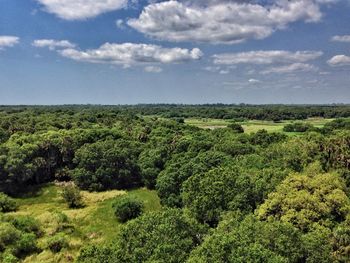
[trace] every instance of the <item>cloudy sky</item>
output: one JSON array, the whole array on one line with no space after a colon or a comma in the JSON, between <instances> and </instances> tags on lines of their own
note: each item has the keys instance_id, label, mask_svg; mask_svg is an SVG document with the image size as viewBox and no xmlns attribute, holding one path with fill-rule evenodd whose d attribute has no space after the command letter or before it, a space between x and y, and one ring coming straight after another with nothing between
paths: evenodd
<instances>
[{"instance_id":1,"label":"cloudy sky","mask_svg":"<svg viewBox=\"0 0 350 263\"><path fill-rule=\"evenodd\" d=\"M112 104L159 103L252 103L256 104L273 103L350 103L350 0L174 0L170 1L144 0L0 0L0 104L70 104L75 103Z\"/></svg>"}]
</instances>

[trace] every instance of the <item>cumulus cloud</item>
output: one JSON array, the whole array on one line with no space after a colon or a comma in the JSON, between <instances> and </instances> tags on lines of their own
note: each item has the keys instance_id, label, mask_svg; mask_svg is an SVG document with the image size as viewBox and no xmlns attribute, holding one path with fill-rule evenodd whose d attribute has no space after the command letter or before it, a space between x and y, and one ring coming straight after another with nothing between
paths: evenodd
<instances>
[{"instance_id":1,"label":"cumulus cloud","mask_svg":"<svg viewBox=\"0 0 350 263\"><path fill-rule=\"evenodd\" d=\"M345 35L339 36L341 35L335 35L337 36L333 36L331 40L335 42L345 42L350 43L350 35Z\"/></svg>"},{"instance_id":2,"label":"cumulus cloud","mask_svg":"<svg viewBox=\"0 0 350 263\"><path fill-rule=\"evenodd\" d=\"M322 56L323 53L320 51L301 51L293 52L281 50L272 50L270 51L253 51L237 53L229 53L217 54L213 56L213 60L214 64L228 65L241 64L249 64L264 65L278 63L300 63L312 60Z\"/></svg>"},{"instance_id":3,"label":"cumulus cloud","mask_svg":"<svg viewBox=\"0 0 350 263\"><path fill-rule=\"evenodd\" d=\"M95 63L103 63L121 65L149 64L154 63L162 63L164 64L185 62L200 59L203 54L198 48L191 49L193 50L178 48L164 48L158 45L142 44L126 43L120 44L106 43L97 49L92 49L84 51L71 48L58 51L63 56L77 61Z\"/></svg>"},{"instance_id":4,"label":"cumulus cloud","mask_svg":"<svg viewBox=\"0 0 350 263\"><path fill-rule=\"evenodd\" d=\"M304 72L317 71L317 68L314 66L309 64L301 63L295 63L293 64L280 66L276 67L272 67L265 70L260 73L265 74L276 73L280 74L291 73L300 72Z\"/></svg>"},{"instance_id":5,"label":"cumulus cloud","mask_svg":"<svg viewBox=\"0 0 350 263\"><path fill-rule=\"evenodd\" d=\"M142 33L160 40L177 41L175 42L186 41L220 43L228 44L237 43L250 39L262 39L271 35L274 31L286 28L289 24L297 21L316 22L320 20L322 16L320 9L321 4L327 2L332 2L335 0L298 0L290 1L286 0L250 1L229 1L217 0L195 1L176 1L172 0L158 3L152 3L146 6L138 18L128 20L128 25Z\"/></svg>"},{"instance_id":6,"label":"cumulus cloud","mask_svg":"<svg viewBox=\"0 0 350 263\"><path fill-rule=\"evenodd\" d=\"M70 48L74 48L76 45L72 43L67 40L59 40L45 39L41 39L39 40L35 40L32 44L33 46L43 48L45 47L51 49L49 50L63 49Z\"/></svg>"},{"instance_id":7,"label":"cumulus cloud","mask_svg":"<svg viewBox=\"0 0 350 263\"><path fill-rule=\"evenodd\" d=\"M160 73L164 70L162 68L155 66L146 66L144 69L145 72L152 73Z\"/></svg>"},{"instance_id":8,"label":"cumulus cloud","mask_svg":"<svg viewBox=\"0 0 350 263\"><path fill-rule=\"evenodd\" d=\"M127 6L128 0L36 0L43 6L45 11L54 14L59 17L66 20L82 20L90 18L95 17L103 13L116 10L121 9Z\"/></svg>"},{"instance_id":9,"label":"cumulus cloud","mask_svg":"<svg viewBox=\"0 0 350 263\"><path fill-rule=\"evenodd\" d=\"M14 36L0 36L0 50L1 50L7 47L12 47L17 44L19 43L19 38Z\"/></svg>"},{"instance_id":10,"label":"cumulus cloud","mask_svg":"<svg viewBox=\"0 0 350 263\"><path fill-rule=\"evenodd\" d=\"M346 66L350 65L350 56L342 55L337 55L335 56L334 56L329 60L326 62L331 66Z\"/></svg>"}]
</instances>

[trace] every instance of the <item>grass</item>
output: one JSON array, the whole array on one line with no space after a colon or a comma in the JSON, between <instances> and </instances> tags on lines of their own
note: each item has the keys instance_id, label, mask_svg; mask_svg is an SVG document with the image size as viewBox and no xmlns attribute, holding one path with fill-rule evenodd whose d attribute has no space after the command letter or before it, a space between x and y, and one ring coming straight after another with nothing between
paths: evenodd
<instances>
[{"instance_id":1,"label":"grass","mask_svg":"<svg viewBox=\"0 0 350 263\"><path fill-rule=\"evenodd\" d=\"M28 263L41 262L73 262L79 251L82 246L88 244L109 242L115 238L119 231L122 224L117 221L112 208L112 203L115 198L122 195L128 195L136 197L144 202L145 208L145 212L158 210L161 208L159 199L155 191L151 191L146 189L140 189L129 191L121 191L115 190L96 193L90 193L82 190L82 193L85 206L79 209L69 209L60 195L61 190L61 186L51 184L41 187L39 191L35 192L30 195L17 198L19 206L18 211L10 214L15 215L29 215L34 217L41 222L42 228L45 234L39 240L38 244L43 250L40 254L32 255L23 261ZM46 242L48 238L57 232L58 227L62 226L62 218L68 219L64 224L64 231L69 239L69 248L55 254L45 248Z\"/></svg>"},{"instance_id":2,"label":"grass","mask_svg":"<svg viewBox=\"0 0 350 263\"><path fill-rule=\"evenodd\" d=\"M277 123L271 121L250 120L243 122L236 122L242 125L246 133L253 133L259 130L264 129L270 132L283 132L283 127L287 124L292 123L297 121L285 121ZM232 122L230 120L214 119L200 119L190 118L185 120L186 124L194 126L205 129L212 129L223 128L228 127L226 126ZM332 119L316 118L310 118L310 119L298 121L299 122L303 122L308 123L320 128L324 126L328 122L332 121Z\"/></svg>"}]
</instances>

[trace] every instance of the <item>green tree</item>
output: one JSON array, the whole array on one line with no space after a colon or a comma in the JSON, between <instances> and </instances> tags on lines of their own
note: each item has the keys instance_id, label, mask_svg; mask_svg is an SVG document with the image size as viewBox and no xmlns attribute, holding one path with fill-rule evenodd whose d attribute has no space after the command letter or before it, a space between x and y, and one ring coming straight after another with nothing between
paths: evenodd
<instances>
[{"instance_id":1,"label":"green tree","mask_svg":"<svg viewBox=\"0 0 350 263\"><path fill-rule=\"evenodd\" d=\"M301 233L290 224L275 221L271 222L260 222L254 217L250 215L245 218L235 213L227 215L225 219L219 224L218 228L214 230L212 234L207 236L202 244L192 251L190 258L187 262L192 263L208 262L219 263L223 262L238 263L250 262L254 263L267 262L281 263L294 262L301 262L304 258L303 250L301 246Z\"/></svg>"},{"instance_id":2,"label":"green tree","mask_svg":"<svg viewBox=\"0 0 350 263\"><path fill-rule=\"evenodd\" d=\"M132 263L143 262L160 262L177 263L184 262L193 248L200 244L204 235L206 230L194 220L186 216L179 210L164 210L166 211L148 213L134 220L130 221L121 229L118 241L118 252L116 257L120 260L118 262Z\"/></svg>"},{"instance_id":3,"label":"green tree","mask_svg":"<svg viewBox=\"0 0 350 263\"><path fill-rule=\"evenodd\" d=\"M229 158L226 154L215 151L206 151L198 154L190 153L175 155L173 157L167 164L166 168L161 172L157 179L157 183L156 188L159 196L160 196L162 204L171 207L182 207L183 203L182 198L180 193L182 188L183 183L189 178L194 175L204 173L218 166L223 163L227 162Z\"/></svg>"},{"instance_id":4,"label":"green tree","mask_svg":"<svg viewBox=\"0 0 350 263\"><path fill-rule=\"evenodd\" d=\"M197 174L191 177L184 183L182 191L182 196L185 207L189 209L200 222L207 223L212 226L217 224L220 218L221 213L228 210L235 210L239 209L247 211L251 211L255 203L251 180L250 176L242 171L237 166L232 165L228 166L217 168L203 174Z\"/></svg>"},{"instance_id":5,"label":"green tree","mask_svg":"<svg viewBox=\"0 0 350 263\"><path fill-rule=\"evenodd\" d=\"M315 222L323 226L332 227L338 222L344 221L346 216L350 211L350 201L346 194L347 189L343 180L335 173L327 173L325 174L321 172L319 166L316 164L310 167L304 174L293 174L289 176L277 187L276 191L270 194L264 203L259 208L256 213L259 218L265 220L271 218L291 223L303 231L310 229Z\"/></svg>"},{"instance_id":6,"label":"green tree","mask_svg":"<svg viewBox=\"0 0 350 263\"><path fill-rule=\"evenodd\" d=\"M137 161L139 150L135 144L122 140L115 141L107 140L85 145L76 152L75 161L77 168L72 172L75 183L81 188L92 191L99 191L107 189L116 189L131 188L140 185L141 181L139 169Z\"/></svg>"}]
</instances>

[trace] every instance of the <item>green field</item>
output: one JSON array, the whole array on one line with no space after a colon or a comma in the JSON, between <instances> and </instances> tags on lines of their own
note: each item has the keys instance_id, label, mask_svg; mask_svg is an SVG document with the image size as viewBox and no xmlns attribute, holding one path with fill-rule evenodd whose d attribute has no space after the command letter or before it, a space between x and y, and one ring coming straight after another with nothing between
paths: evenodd
<instances>
[{"instance_id":1,"label":"green field","mask_svg":"<svg viewBox=\"0 0 350 263\"><path fill-rule=\"evenodd\" d=\"M306 120L300 121L289 121L289 120L276 123L272 121L250 120L243 122L236 122L242 125L246 133L252 133L262 129L268 130L266 131L270 132L283 132L283 127L288 124L295 122L303 122L308 123L316 127L321 128L328 122L332 121L334 119L315 118L311 118ZM229 120L215 119L200 119L190 118L185 120L185 123L194 126L205 129L210 129L225 128L229 124L233 122Z\"/></svg>"},{"instance_id":2,"label":"green field","mask_svg":"<svg viewBox=\"0 0 350 263\"><path fill-rule=\"evenodd\" d=\"M118 196L126 194L137 198L143 200L146 211L160 210L160 202L156 192L145 189L140 189L129 191L121 191L115 190L96 193L90 193L82 190L85 207L78 209L69 209L64 201L60 196L61 186L51 184L45 186L36 193L20 198L16 199L19 205L18 211L9 214L14 216L19 215L31 215L40 221L44 234L39 240L39 246L44 250L40 253L26 258L24 262L32 263L37 262L69 262L77 256L80 248L88 243L101 243L111 241L117 234L121 225L117 220L112 209L112 201ZM45 248L46 240L55 233L60 224L60 220L65 214L69 221L66 223L64 232L69 236L69 248L63 250L59 253L55 254Z\"/></svg>"}]
</instances>

